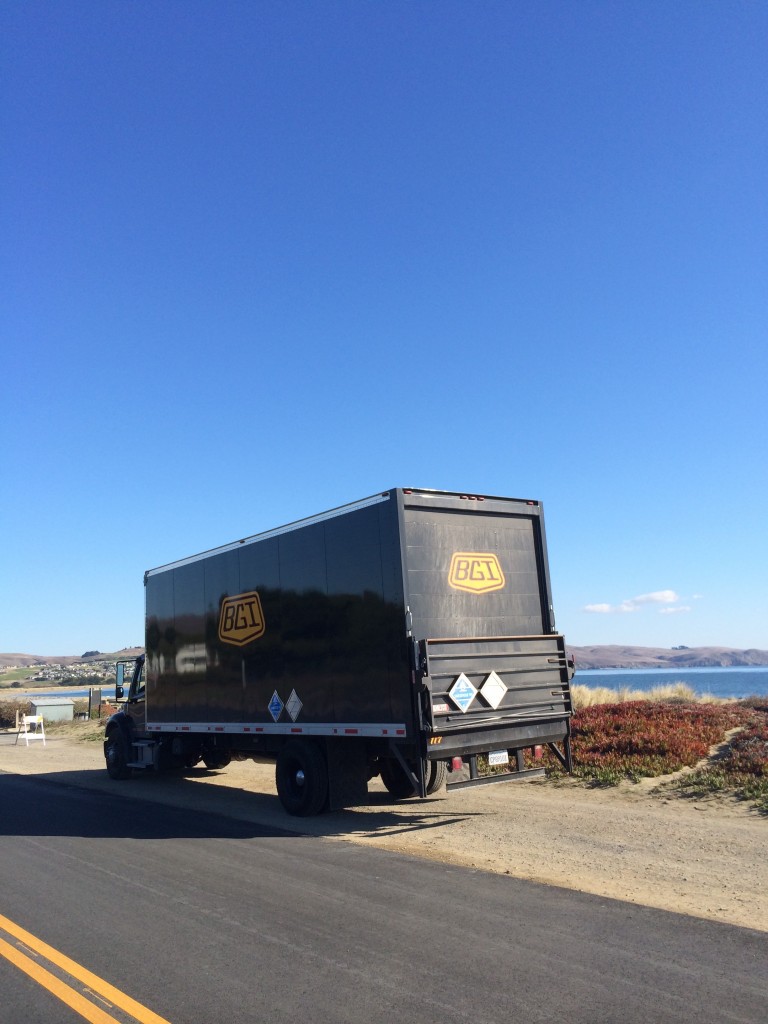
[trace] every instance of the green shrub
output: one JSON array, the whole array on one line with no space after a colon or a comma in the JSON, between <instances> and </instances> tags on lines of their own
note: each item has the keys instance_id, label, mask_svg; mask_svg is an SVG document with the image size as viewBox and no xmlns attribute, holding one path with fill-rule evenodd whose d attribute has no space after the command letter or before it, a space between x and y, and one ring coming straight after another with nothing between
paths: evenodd
<instances>
[{"instance_id":1,"label":"green shrub","mask_svg":"<svg viewBox=\"0 0 768 1024\"><path fill-rule=\"evenodd\" d=\"M21 714L31 714L32 710L30 701L27 699L0 699L0 728L16 728L16 721L17 711Z\"/></svg>"}]
</instances>

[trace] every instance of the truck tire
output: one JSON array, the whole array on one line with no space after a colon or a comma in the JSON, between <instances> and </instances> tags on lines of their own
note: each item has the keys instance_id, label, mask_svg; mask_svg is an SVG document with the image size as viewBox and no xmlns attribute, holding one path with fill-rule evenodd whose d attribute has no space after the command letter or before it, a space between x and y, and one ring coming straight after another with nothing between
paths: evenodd
<instances>
[{"instance_id":1,"label":"truck tire","mask_svg":"<svg viewBox=\"0 0 768 1024\"><path fill-rule=\"evenodd\" d=\"M131 774L131 770L128 765L127 743L119 729L115 728L107 735L104 748L107 773L112 779L121 780L129 778Z\"/></svg>"},{"instance_id":2,"label":"truck tire","mask_svg":"<svg viewBox=\"0 0 768 1024\"><path fill-rule=\"evenodd\" d=\"M293 816L307 817L317 815L325 806L328 794L328 774L324 756L316 743L305 739L295 739L288 741L278 754L276 765L276 784L279 798L285 810Z\"/></svg>"},{"instance_id":3,"label":"truck tire","mask_svg":"<svg viewBox=\"0 0 768 1024\"><path fill-rule=\"evenodd\" d=\"M231 763L231 755L229 752L217 751L218 752L203 753L202 758L203 762L208 770L217 770L225 768Z\"/></svg>"},{"instance_id":4,"label":"truck tire","mask_svg":"<svg viewBox=\"0 0 768 1024\"><path fill-rule=\"evenodd\" d=\"M414 795L415 791L412 781L404 771L401 764L394 758L382 759L380 773L383 784L393 798L397 800L406 798Z\"/></svg>"},{"instance_id":5,"label":"truck tire","mask_svg":"<svg viewBox=\"0 0 768 1024\"><path fill-rule=\"evenodd\" d=\"M401 764L394 759L386 759L382 764L380 773L383 783L394 799L404 799L413 795L415 790L410 779L404 772ZM426 761L425 766L425 772L426 794L430 795L436 792L445 784L447 777L447 763L443 761ZM417 768L413 766L414 774Z\"/></svg>"},{"instance_id":6,"label":"truck tire","mask_svg":"<svg viewBox=\"0 0 768 1024\"><path fill-rule=\"evenodd\" d=\"M426 768L426 791L428 795L435 793L445 785L447 778L447 761L428 761Z\"/></svg>"}]
</instances>

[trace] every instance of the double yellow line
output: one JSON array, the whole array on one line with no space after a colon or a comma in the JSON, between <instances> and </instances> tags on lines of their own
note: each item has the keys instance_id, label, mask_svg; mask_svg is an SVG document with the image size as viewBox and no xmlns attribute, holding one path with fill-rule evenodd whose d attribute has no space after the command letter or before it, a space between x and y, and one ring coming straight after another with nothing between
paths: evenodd
<instances>
[{"instance_id":1,"label":"double yellow line","mask_svg":"<svg viewBox=\"0 0 768 1024\"><path fill-rule=\"evenodd\" d=\"M67 984L41 965L29 953L36 954L64 972L102 1000L111 1008L118 1008L131 1016L141 1024L169 1024L169 1022L122 992L110 984L0 914L0 931L17 941L13 945L0 935L0 954L92 1024L115 1024L117 1019L88 999L79 991Z\"/></svg>"}]
</instances>

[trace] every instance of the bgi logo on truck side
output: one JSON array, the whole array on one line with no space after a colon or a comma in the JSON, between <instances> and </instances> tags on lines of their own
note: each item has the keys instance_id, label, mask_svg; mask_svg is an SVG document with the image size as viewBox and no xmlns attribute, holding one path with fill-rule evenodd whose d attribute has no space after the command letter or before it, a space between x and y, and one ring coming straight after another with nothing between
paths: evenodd
<instances>
[{"instance_id":1,"label":"bgi logo on truck side","mask_svg":"<svg viewBox=\"0 0 768 1024\"><path fill-rule=\"evenodd\" d=\"M449 583L452 588L473 593L483 593L503 589L506 581L497 556L492 553L466 552L455 552L452 557L449 573Z\"/></svg>"},{"instance_id":2,"label":"bgi logo on truck side","mask_svg":"<svg viewBox=\"0 0 768 1024\"><path fill-rule=\"evenodd\" d=\"M218 637L221 642L241 647L262 636L265 631L265 623L259 595L255 591L224 598L221 605L218 630Z\"/></svg>"}]
</instances>

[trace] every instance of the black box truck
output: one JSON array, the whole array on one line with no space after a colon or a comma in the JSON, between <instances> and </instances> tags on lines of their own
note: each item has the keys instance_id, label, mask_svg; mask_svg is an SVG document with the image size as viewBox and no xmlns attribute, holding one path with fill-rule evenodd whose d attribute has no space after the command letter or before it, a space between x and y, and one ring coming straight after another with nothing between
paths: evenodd
<instances>
[{"instance_id":1,"label":"black box truck","mask_svg":"<svg viewBox=\"0 0 768 1024\"><path fill-rule=\"evenodd\" d=\"M223 768L233 759L274 760L278 796L289 814L306 815L367 802L367 783L378 775L393 797L426 796L447 782L449 788L530 777L543 770L525 765L524 751L548 746L570 771L570 670L563 637L555 631L541 503L536 501L398 487L345 506L148 571L145 575L145 653L133 666L129 686L124 663L118 663L118 694L125 702L105 727L105 757L109 776L120 780L140 768Z\"/></svg>"}]
</instances>

